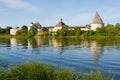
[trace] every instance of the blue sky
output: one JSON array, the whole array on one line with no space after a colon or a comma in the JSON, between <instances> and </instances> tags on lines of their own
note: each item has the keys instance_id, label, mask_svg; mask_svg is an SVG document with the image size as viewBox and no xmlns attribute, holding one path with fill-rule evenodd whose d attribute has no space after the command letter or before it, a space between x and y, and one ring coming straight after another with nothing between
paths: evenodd
<instances>
[{"instance_id":1,"label":"blue sky","mask_svg":"<svg viewBox=\"0 0 120 80\"><path fill-rule=\"evenodd\" d=\"M35 22L39 21L42 26L50 26L55 25L59 22L60 18L62 18L64 22L68 25L72 26L83 25L89 24L91 22L96 11L98 11L98 12L102 18L105 24L112 23L110 24L120 23L120 0L114 0L116 1L110 0L0 0L0 26L3 27L10 26L15 27L17 26L22 27L20 26L25 25L29 26L30 22Z\"/></svg>"}]
</instances>

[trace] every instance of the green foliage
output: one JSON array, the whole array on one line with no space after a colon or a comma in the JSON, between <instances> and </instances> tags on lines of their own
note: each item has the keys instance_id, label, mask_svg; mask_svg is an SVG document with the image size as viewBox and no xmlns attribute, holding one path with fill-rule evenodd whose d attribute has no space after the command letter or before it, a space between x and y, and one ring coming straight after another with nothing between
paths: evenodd
<instances>
[{"instance_id":1,"label":"green foliage","mask_svg":"<svg viewBox=\"0 0 120 80\"><path fill-rule=\"evenodd\" d=\"M5 80L7 73L8 72L4 71L6 70L1 67L0 68L0 80Z\"/></svg>"},{"instance_id":2,"label":"green foliage","mask_svg":"<svg viewBox=\"0 0 120 80\"><path fill-rule=\"evenodd\" d=\"M1 28L0 26L0 34L10 34L10 29L11 29L13 28L8 26L5 28Z\"/></svg>"},{"instance_id":3,"label":"green foliage","mask_svg":"<svg viewBox=\"0 0 120 80\"><path fill-rule=\"evenodd\" d=\"M56 36L62 36L60 37L64 36L67 36L68 32L68 28L69 27L65 26L60 30L59 29L56 33Z\"/></svg>"},{"instance_id":4,"label":"green foliage","mask_svg":"<svg viewBox=\"0 0 120 80\"><path fill-rule=\"evenodd\" d=\"M78 27L74 27L76 28L70 30L67 28L62 29L57 31L56 33L57 37L60 36L64 36L62 37L67 36L79 36L83 38L91 37L95 36L93 37L95 38L101 37L104 36L102 37L107 36L105 37L110 36L120 36L120 23L117 23L115 26L111 24L109 24L106 26L100 27L102 28L97 28L96 31L89 30L87 31L80 31L82 30Z\"/></svg>"},{"instance_id":5,"label":"green foliage","mask_svg":"<svg viewBox=\"0 0 120 80\"><path fill-rule=\"evenodd\" d=\"M60 31L59 29L56 33L56 36L80 36L81 35L81 31L80 28L76 27L72 30L73 29L70 30L69 31L67 26L64 26Z\"/></svg>"},{"instance_id":6,"label":"green foliage","mask_svg":"<svg viewBox=\"0 0 120 80\"><path fill-rule=\"evenodd\" d=\"M10 34L10 29L12 29L12 27L7 26L5 29L5 34Z\"/></svg>"},{"instance_id":7,"label":"green foliage","mask_svg":"<svg viewBox=\"0 0 120 80\"><path fill-rule=\"evenodd\" d=\"M69 30L69 36L74 36L75 35L75 31L73 30Z\"/></svg>"},{"instance_id":8,"label":"green foliage","mask_svg":"<svg viewBox=\"0 0 120 80\"><path fill-rule=\"evenodd\" d=\"M82 34L85 36L91 36L95 34L95 32L91 30L87 30L89 31L86 31Z\"/></svg>"},{"instance_id":9,"label":"green foliage","mask_svg":"<svg viewBox=\"0 0 120 80\"><path fill-rule=\"evenodd\" d=\"M28 27L24 25L23 25L21 29L19 31L18 30L16 34L19 35L26 36L28 31Z\"/></svg>"},{"instance_id":10,"label":"green foliage","mask_svg":"<svg viewBox=\"0 0 120 80\"><path fill-rule=\"evenodd\" d=\"M105 36L106 32L105 27L100 27L102 28L97 28L96 30L96 34L102 35Z\"/></svg>"},{"instance_id":11,"label":"green foliage","mask_svg":"<svg viewBox=\"0 0 120 80\"><path fill-rule=\"evenodd\" d=\"M78 73L72 70L66 69L59 69L55 67L51 67L47 65L45 65L39 62L34 62L36 63L27 62L29 63L22 64L18 66L13 67L6 71L2 69L1 71L0 69L0 80L113 80L113 77L111 75L107 75L105 76L99 71L93 71L89 74L85 73L83 74Z\"/></svg>"},{"instance_id":12,"label":"green foliage","mask_svg":"<svg viewBox=\"0 0 120 80\"><path fill-rule=\"evenodd\" d=\"M36 35L37 31L37 29L33 26L31 26L30 30L29 30L27 35L30 37L32 37Z\"/></svg>"},{"instance_id":13,"label":"green foliage","mask_svg":"<svg viewBox=\"0 0 120 80\"><path fill-rule=\"evenodd\" d=\"M0 27L0 34L5 34L5 29L4 29Z\"/></svg>"},{"instance_id":14,"label":"green foliage","mask_svg":"<svg viewBox=\"0 0 120 80\"><path fill-rule=\"evenodd\" d=\"M75 33L75 36L80 36L81 34L81 29L79 27L75 27L74 29Z\"/></svg>"}]
</instances>

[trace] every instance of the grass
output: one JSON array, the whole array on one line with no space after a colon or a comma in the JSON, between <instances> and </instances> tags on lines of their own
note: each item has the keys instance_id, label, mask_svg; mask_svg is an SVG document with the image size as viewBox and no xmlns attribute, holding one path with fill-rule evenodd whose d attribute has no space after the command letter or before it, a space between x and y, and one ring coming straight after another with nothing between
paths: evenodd
<instances>
[{"instance_id":1,"label":"grass","mask_svg":"<svg viewBox=\"0 0 120 80\"><path fill-rule=\"evenodd\" d=\"M97 72L91 71L91 73L90 74L84 73L78 73L72 70L66 69L59 69L55 67L51 67L48 65L43 64L39 62L34 62L36 63L27 62L29 63L26 63L16 66L9 68L11 69L5 70L1 68L0 71L0 80L113 80L113 77L112 76L108 74L109 75L105 76L99 71L95 71Z\"/></svg>"}]
</instances>

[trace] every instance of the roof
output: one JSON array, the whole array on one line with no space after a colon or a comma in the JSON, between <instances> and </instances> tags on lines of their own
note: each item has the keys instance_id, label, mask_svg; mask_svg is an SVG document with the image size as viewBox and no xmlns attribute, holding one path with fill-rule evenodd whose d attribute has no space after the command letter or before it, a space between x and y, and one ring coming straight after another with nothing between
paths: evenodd
<instances>
[{"instance_id":1,"label":"roof","mask_svg":"<svg viewBox=\"0 0 120 80\"><path fill-rule=\"evenodd\" d=\"M37 23L34 23L35 27L38 29L40 29L42 27L39 22L35 22Z\"/></svg>"},{"instance_id":2,"label":"roof","mask_svg":"<svg viewBox=\"0 0 120 80\"><path fill-rule=\"evenodd\" d=\"M61 18L60 22L54 27L60 27L61 26L62 27L67 25L62 21L62 20Z\"/></svg>"},{"instance_id":3,"label":"roof","mask_svg":"<svg viewBox=\"0 0 120 80\"><path fill-rule=\"evenodd\" d=\"M91 24L103 24L103 22L97 11L96 12L94 16L93 20Z\"/></svg>"}]
</instances>

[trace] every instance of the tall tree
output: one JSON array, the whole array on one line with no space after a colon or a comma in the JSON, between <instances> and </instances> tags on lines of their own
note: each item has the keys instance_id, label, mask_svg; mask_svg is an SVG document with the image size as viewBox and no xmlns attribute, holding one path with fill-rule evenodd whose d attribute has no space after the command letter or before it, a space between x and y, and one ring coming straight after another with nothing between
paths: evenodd
<instances>
[{"instance_id":1,"label":"tall tree","mask_svg":"<svg viewBox=\"0 0 120 80\"><path fill-rule=\"evenodd\" d=\"M79 27L75 27L75 28L74 32L75 30L75 36L80 36L81 34L81 29Z\"/></svg>"},{"instance_id":2,"label":"tall tree","mask_svg":"<svg viewBox=\"0 0 120 80\"><path fill-rule=\"evenodd\" d=\"M5 34L10 34L10 29L12 29L12 27L8 26L5 28Z\"/></svg>"},{"instance_id":3,"label":"tall tree","mask_svg":"<svg viewBox=\"0 0 120 80\"><path fill-rule=\"evenodd\" d=\"M30 30L28 32L28 36L31 37L36 35L37 31L37 29L33 26L31 26Z\"/></svg>"}]
</instances>

